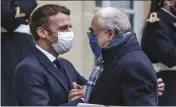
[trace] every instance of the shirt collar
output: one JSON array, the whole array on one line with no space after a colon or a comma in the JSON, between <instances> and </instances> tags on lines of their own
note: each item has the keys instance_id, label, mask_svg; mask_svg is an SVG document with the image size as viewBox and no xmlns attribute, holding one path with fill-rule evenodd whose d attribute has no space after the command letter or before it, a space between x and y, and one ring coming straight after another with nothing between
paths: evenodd
<instances>
[{"instance_id":1,"label":"shirt collar","mask_svg":"<svg viewBox=\"0 0 176 107\"><path fill-rule=\"evenodd\" d=\"M40 51L46 55L48 59L52 62L57 58L51 54L43 49L38 45L36 43L36 46Z\"/></svg>"}]
</instances>

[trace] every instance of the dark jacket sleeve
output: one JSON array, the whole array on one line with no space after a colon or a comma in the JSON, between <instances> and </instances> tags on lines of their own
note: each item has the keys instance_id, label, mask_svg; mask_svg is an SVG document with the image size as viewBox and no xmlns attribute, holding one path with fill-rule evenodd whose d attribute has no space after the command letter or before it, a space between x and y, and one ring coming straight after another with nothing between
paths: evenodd
<instances>
[{"instance_id":1,"label":"dark jacket sleeve","mask_svg":"<svg viewBox=\"0 0 176 107\"><path fill-rule=\"evenodd\" d=\"M74 72L76 72L77 82L79 85L83 85L82 86L87 84L87 80L76 71Z\"/></svg>"},{"instance_id":2,"label":"dark jacket sleeve","mask_svg":"<svg viewBox=\"0 0 176 107\"><path fill-rule=\"evenodd\" d=\"M43 75L42 73L37 71L38 70L32 70L37 68L35 68L27 65L20 65L22 66L18 66L16 69L14 77L14 85L15 93L20 102L19 103L26 106L41 106L48 105L50 100L49 96L48 95L47 88L44 84L44 80Z\"/></svg>"},{"instance_id":3,"label":"dark jacket sleeve","mask_svg":"<svg viewBox=\"0 0 176 107\"><path fill-rule=\"evenodd\" d=\"M33 70L35 68L27 65L21 65L16 68L16 71L14 77L14 87L16 96L19 100L20 101L19 103L26 106L45 106L50 105L50 99L48 94L47 87L44 83L44 76L42 72L38 72L41 71L36 68ZM75 100L75 101L63 104L63 105L68 106L66 105L71 105L76 106L78 103L83 102L81 99L77 99L79 100Z\"/></svg>"},{"instance_id":4,"label":"dark jacket sleeve","mask_svg":"<svg viewBox=\"0 0 176 107\"><path fill-rule=\"evenodd\" d=\"M5 29L9 31L13 31L16 27L15 18L14 19L15 15L15 6L13 6L11 1L7 0L1 0L1 26Z\"/></svg>"},{"instance_id":5,"label":"dark jacket sleeve","mask_svg":"<svg viewBox=\"0 0 176 107\"><path fill-rule=\"evenodd\" d=\"M71 62L65 59L63 59L69 63L69 64L73 69L76 75L77 83L78 84L82 86L87 84L87 81L84 77L79 74L79 73L72 64Z\"/></svg>"},{"instance_id":6,"label":"dark jacket sleeve","mask_svg":"<svg viewBox=\"0 0 176 107\"><path fill-rule=\"evenodd\" d=\"M1 26L8 31L12 32L13 31L21 24L27 24L26 20L28 20L30 15L32 11L36 8L37 4L35 0L1 0ZM22 12L26 14L26 16L25 17L15 18L17 6L20 7L20 11L21 9L20 13Z\"/></svg>"},{"instance_id":7,"label":"dark jacket sleeve","mask_svg":"<svg viewBox=\"0 0 176 107\"><path fill-rule=\"evenodd\" d=\"M129 65L128 64L125 70L123 71L124 75L123 74L124 81L123 79L121 89L122 91L122 97L125 106L156 106L157 104L157 82L156 75L152 75L152 74L147 67L140 63L133 63Z\"/></svg>"},{"instance_id":8,"label":"dark jacket sleeve","mask_svg":"<svg viewBox=\"0 0 176 107\"><path fill-rule=\"evenodd\" d=\"M171 30L166 29L166 26L162 20L160 22L152 23L148 23L148 25L146 29L145 36L149 36L148 39L148 47L145 47L151 49L149 50L153 57L155 57L157 60L166 65L169 67L172 67L176 65L176 47L172 44L171 39L170 41L171 37L169 39L170 33L167 31Z\"/></svg>"}]
</instances>

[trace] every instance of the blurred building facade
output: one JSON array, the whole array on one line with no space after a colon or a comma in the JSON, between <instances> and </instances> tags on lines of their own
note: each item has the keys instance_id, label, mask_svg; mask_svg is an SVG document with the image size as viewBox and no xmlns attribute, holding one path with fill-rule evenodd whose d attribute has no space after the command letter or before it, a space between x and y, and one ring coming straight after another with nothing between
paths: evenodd
<instances>
[{"instance_id":1,"label":"blurred building facade","mask_svg":"<svg viewBox=\"0 0 176 107\"><path fill-rule=\"evenodd\" d=\"M148 14L150 6L150 1L103 1L97 0L99 1L56 1L58 0L52 1L44 1L40 0L39 2L38 0L38 6L40 6L46 4L58 4L63 5L67 7L71 10L71 19L75 36L73 47L70 52L67 53L61 56L72 62L72 63L75 67L81 74L87 78L92 70L92 68L94 64L94 57L89 46L88 38L87 35L86 35L91 22L91 19L96 10L103 7L108 7L110 6L120 8L126 12L129 15L133 30L136 34L140 42L141 35L141 31L142 29Z\"/></svg>"}]
</instances>

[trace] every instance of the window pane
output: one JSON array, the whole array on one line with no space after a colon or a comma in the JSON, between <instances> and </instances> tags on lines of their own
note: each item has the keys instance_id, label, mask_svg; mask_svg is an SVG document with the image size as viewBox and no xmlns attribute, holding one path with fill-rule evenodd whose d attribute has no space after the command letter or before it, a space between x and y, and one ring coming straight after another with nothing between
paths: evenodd
<instances>
[{"instance_id":1,"label":"window pane","mask_svg":"<svg viewBox=\"0 0 176 107\"><path fill-rule=\"evenodd\" d=\"M102 7L102 0L95 0L96 4L96 7Z\"/></svg>"},{"instance_id":2,"label":"window pane","mask_svg":"<svg viewBox=\"0 0 176 107\"><path fill-rule=\"evenodd\" d=\"M134 18L134 16L135 15L131 14L129 16L131 24L132 30L133 32L134 30L134 22L133 24L134 20L133 22Z\"/></svg>"},{"instance_id":3,"label":"window pane","mask_svg":"<svg viewBox=\"0 0 176 107\"><path fill-rule=\"evenodd\" d=\"M131 0L127 1L111 1L111 5L112 7L121 8L129 9L133 9L133 1L129 1Z\"/></svg>"}]
</instances>

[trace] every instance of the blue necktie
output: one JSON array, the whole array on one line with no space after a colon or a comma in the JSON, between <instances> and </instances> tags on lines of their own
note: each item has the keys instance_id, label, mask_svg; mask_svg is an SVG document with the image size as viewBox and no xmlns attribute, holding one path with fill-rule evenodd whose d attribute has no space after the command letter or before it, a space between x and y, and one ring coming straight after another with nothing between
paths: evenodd
<instances>
[{"instance_id":1,"label":"blue necktie","mask_svg":"<svg viewBox=\"0 0 176 107\"><path fill-rule=\"evenodd\" d=\"M62 65L60 61L61 60L57 58L57 60L56 58L53 62L57 67L57 68L64 78L65 80L66 78L65 72Z\"/></svg>"},{"instance_id":2,"label":"blue necktie","mask_svg":"<svg viewBox=\"0 0 176 107\"><path fill-rule=\"evenodd\" d=\"M56 59L52 62L58 67L56 68L60 71L57 72L60 72L63 78L63 81L66 83L65 86L66 84L69 90L70 88L69 84L66 73L65 72L65 68L64 70L62 63L61 65L60 59L56 58L58 59Z\"/></svg>"},{"instance_id":3,"label":"blue necktie","mask_svg":"<svg viewBox=\"0 0 176 107\"><path fill-rule=\"evenodd\" d=\"M55 59L53 62L57 67L58 69L61 68L61 64L59 59Z\"/></svg>"}]
</instances>

